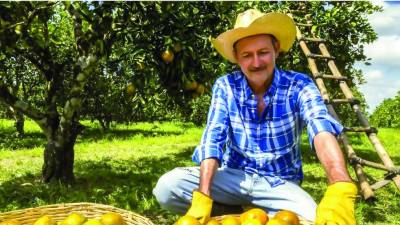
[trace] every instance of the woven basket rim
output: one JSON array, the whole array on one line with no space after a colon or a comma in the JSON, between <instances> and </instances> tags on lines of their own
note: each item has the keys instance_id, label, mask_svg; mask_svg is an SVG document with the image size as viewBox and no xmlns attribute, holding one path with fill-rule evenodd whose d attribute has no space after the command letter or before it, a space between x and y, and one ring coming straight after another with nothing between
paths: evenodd
<instances>
[{"instance_id":1,"label":"woven basket rim","mask_svg":"<svg viewBox=\"0 0 400 225\"><path fill-rule=\"evenodd\" d=\"M149 219L141 215L134 212L119 208L109 205L102 204L89 202L76 202L74 203L62 203L46 205L21 209L5 212L0 212L0 222L7 220L12 220L12 219L20 221L24 225L32 225L35 220L40 216L45 214L50 215L56 217L56 216L69 214L73 212L78 212L82 213L85 212L93 216L99 217L102 214L109 212L117 212L123 216L127 225L154 225ZM67 212L62 210L66 209L70 210ZM84 216L88 217L87 215Z\"/></svg>"}]
</instances>

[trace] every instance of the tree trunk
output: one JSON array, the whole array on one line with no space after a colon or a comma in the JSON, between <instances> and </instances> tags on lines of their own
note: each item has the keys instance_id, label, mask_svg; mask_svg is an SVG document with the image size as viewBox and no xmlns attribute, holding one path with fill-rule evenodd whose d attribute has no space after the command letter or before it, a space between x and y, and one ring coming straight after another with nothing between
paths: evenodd
<instances>
[{"instance_id":1,"label":"tree trunk","mask_svg":"<svg viewBox=\"0 0 400 225\"><path fill-rule=\"evenodd\" d=\"M14 125L16 129L17 135L19 137L23 137L25 133L24 132L24 117L23 113L11 106L9 106L9 111L11 112L14 119L15 120Z\"/></svg>"},{"instance_id":2,"label":"tree trunk","mask_svg":"<svg viewBox=\"0 0 400 225\"><path fill-rule=\"evenodd\" d=\"M74 122L70 130L65 130L62 132L55 132L55 135L51 135L45 148L44 155L44 162L42 170L42 175L44 182L59 181L66 183L74 183L75 179L73 170L74 160L74 145L76 141L78 134L83 130L83 126L78 122Z\"/></svg>"},{"instance_id":3,"label":"tree trunk","mask_svg":"<svg viewBox=\"0 0 400 225\"><path fill-rule=\"evenodd\" d=\"M24 125L25 119L24 121L24 116L21 112L17 111L16 111L14 116L15 120L15 126L17 133L18 137L23 137L25 135L24 130Z\"/></svg>"}]
</instances>

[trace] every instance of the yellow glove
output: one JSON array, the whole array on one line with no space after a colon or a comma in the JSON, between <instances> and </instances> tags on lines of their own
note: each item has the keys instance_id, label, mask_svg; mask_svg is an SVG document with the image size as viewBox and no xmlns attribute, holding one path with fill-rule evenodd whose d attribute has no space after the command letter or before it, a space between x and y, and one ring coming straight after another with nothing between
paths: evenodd
<instances>
[{"instance_id":1,"label":"yellow glove","mask_svg":"<svg viewBox=\"0 0 400 225\"><path fill-rule=\"evenodd\" d=\"M198 191L193 191L192 202L191 206L186 214L194 217L203 225L207 223L209 221L212 208L213 200L208 196Z\"/></svg>"},{"instance_id":2,"label":"yellow glove","mask_svg":"<svg viewBox=\"0 0 400 225\"><path fill-rule=\"evenodd\" d=\"M354 213L354 204L357 193L357 187L353 183L347 182L338 182L328 186L328 187L323 198L317 208L316 222L315 225L356 225Z\"/></svg>"}]
</instances>

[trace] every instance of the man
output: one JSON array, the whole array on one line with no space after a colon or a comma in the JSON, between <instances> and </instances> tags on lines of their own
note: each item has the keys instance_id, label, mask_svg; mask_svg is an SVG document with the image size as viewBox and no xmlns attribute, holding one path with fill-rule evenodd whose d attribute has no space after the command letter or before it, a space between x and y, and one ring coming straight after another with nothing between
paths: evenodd
<instances>
[{"instance_id":1,"label":"man","mask_svg":"<svg viewBox=\"0 0 400 225\"><path fill-rule=\"evenodd\" d=\"M280 210L289 210L319 225L326 224L355 225L354 210L354 201L358 190L347 173L343 156L335 138L344 128L329 115L319 92L312 80L306 75L291 71L284 71L277 68L274 62L281 52L287 52L294 42L296 29L293 20L284 14L276 13L264 14L254 8L239 14L234 28L223 33L213 40L213 45L223 57L239 65L241 70L229 74L218 79L213 88L213 94L206 127L200 145L194 150L193 161L200 163L200 167L176 168L161 177L153 192L160 204L169 210L194 216L204 225L209 220L212 208L218 205L249 205L262 208L272 214ZM326 172L329 184L328 188L318 207L310 195L299 186L303 178L300 149L300 137L303 125L306 125L310 143Z\"/></svg>"}]
</instances>

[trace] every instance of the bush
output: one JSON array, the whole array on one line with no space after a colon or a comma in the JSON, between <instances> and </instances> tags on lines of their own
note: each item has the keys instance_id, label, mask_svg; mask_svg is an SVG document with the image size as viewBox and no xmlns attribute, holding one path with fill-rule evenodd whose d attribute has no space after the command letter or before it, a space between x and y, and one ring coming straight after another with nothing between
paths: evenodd
<instances>
[{"instance_id":1,"label":"bush","mask_svg":"<svg viewBox=\"0 0 400 225\"><path fill-rule=\"evenodd\" d=\"M400 93L399 91L396 97L392 98L386 99L375 109L370 118L371 123L375 126L380 127L396 128L400 128Z\"/></svg>"},{"instance_id":2,"label":"bush","mask_svg":"<svg viewBox=\"0 0 400 225\"><path fill-rule=\"evenodd\" d=\"M190 104L192 111L189 117L189 121L193 123L198 126L201 126L205 124L207 120L208 110L210 106L211 98L212 97L208 94L204 94L199 97L192 100Z\"/></svg>"}]
</instances>

